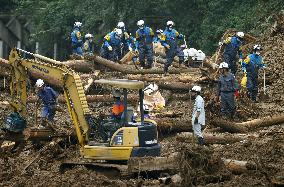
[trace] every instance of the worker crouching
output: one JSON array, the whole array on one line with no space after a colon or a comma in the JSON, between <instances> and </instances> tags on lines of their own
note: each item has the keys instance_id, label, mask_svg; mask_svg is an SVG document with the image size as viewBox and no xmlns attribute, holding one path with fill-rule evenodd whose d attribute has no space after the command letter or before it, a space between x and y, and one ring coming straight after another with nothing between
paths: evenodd
<instances>
[{"instance_id":1,"label":"worker crouching","mask_svg":"<svg viewBox=\"0 0 284 187\"><path fill-rule=\"evenodd\" d=\"M202 132L202 126L206 125L205 124L205 113L204 104L204 100L200 94L201 92L201 87L199 86L195 86L192 89L192 93L194 98L195 96L195 102L192 114L192 124L194 135L195 136L198 138L198 142L200 145L204 145L204 140Z\"/></svg>"},{"instance_id":2,"label":"worker crouching","mask_svg":"<svg viewBox=\"0 0 284 187\"><path fill-rule=\"evenodd\" d=\"M46 125L44 124L48 121L53 121L56 111L56 107L57 103L58 93L57 93L50 87L46 86L43 80L42 79L38 79L36 83L36 87L38 88L38 94L37 92L38 98L37 104L38 102L38 104L42 103L43 105L41 116L42 120L42 125Z\"/></svg>"}]
</instances>

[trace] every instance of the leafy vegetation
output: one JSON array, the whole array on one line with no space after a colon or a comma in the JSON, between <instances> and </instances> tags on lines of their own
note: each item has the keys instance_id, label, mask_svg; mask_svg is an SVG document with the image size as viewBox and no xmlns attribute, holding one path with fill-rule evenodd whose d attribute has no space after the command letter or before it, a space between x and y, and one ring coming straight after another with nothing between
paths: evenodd
<instances>
[{"instance_id":1,"label":"leafy vegetation","mask_svg":"<svg viewBox=\"0 0 284 187\"><path fill-rule=\"evenodd\" d=\"M143 0L139 1L129 0L87 0L83 1L67 0L21 0L10 2L17 5L17 13L25 16L32 21L32 29L31 43L38 40L41 44L41 51L46 54L52 56L54 42L58 43L60 51L60 58L67 58L70 48L70 35L74 21L80 21L84 24L82 30L83 34L89 32L94 34L97 48L98 50L101 44L102 38L105 34L113 29L118 21L124 21L128 29L134 34L136 28L136 21L140 19L144 19L147 25L151 26L153 29L164 28L167 20L172 19L176 24L176 29L180 32L186 35L187 39L191 46L202 50L209 54L213 52L217 47L218 39L222 36L223 32L229 28L234 28L257 35L261 33L267 26L270 20L272 15L284 8L283 0L233 0L154 0Z\"/></svg>"}]
</instances>

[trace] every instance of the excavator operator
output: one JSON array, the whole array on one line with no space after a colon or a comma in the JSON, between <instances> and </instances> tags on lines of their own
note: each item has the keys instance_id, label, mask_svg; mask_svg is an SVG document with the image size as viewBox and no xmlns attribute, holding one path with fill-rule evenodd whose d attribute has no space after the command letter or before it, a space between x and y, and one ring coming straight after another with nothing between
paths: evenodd
<instances>
[{"instance_id":1,"label":"excavator operator","mask_svg":"<svg viewBox=\"0 0 284 187\"><path fill-rule=\"evenodd\" d=\"M124 111L124 107L123 102L122 103L120 96L121 98L121 92L118 90L114 90L113 93L113 97L115 101L115 102L112 108L112 116L111 114L112 119L116 120L120 120L122 117L122 115Z\"/></svg>"}]
</instances>

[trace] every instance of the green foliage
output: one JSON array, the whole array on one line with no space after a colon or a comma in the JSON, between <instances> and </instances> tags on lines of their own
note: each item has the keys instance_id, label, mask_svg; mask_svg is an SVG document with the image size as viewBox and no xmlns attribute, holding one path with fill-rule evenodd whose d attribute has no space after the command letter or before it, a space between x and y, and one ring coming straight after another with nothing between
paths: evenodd
<instances>
[{"instance_id":1,"label":"green foliage","mask_svg":"<svg viewBox=\"0 0 284 187\"><path fill-rule=\"evenodd\" d=\"M219 39L227 28L233 28L258 35L268 26L270 15L284 8L283 0L233 0L154 0L134 0L87 0L83 1L67 0L21 0L12 2L17 2L18 9L17 10L18 14L25 14L33 23L33 28L31 41L40 41L42 50L47 54L52 54L52 46L55 41L59 44L61 58L67 58L68 53L70 53L70 35L75 21L80 21L83 23L82 34L89 32L94 34L97 48L101 46L102 37L113 29L116 25L118 21L124 21L128 29L134 33L137 28L136 25L137 20L144 19L146 23L154 29L165 27L165 23L168 19L172 19L176 24L176 29L181 33L185 34L191 46L202 50L209 54L215 51Z\"/></svg>"}]
</instances>

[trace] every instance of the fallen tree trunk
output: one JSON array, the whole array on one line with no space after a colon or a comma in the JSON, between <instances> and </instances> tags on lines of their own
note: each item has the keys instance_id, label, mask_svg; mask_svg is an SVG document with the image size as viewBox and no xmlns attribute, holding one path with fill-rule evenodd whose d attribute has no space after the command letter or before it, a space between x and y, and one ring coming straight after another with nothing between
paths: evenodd
<instances>
[{"instance_id":1,"label":"fallen tree trunk","mask_svg":"<svg viewBox=\"0 0 284 187\"><path fill-rule=\"evenodd\" d=\"M160 87L158 88L169 90L179 90L188 91L193 87L193 83L189 83L173 82L156 82L156 84Z\"/></svg>"},{"instance_id":2,"label":"fallen tree trunk","mask_svg":"<svg viewBox=\"0 0 284 187\"><path fill-rule=\"evenodd\" d=\"M113 102L114 100L112 95L86 95L87 102L91 103L94 102ZM138 96L133 94L129 94L127 97L128 101L131 102L138 102ZM35 103L37 99L37 97L35 96L29 96L27 100L28 103ZM66 100L64 96L62 95L61 94L58 98L58 102L61 103L66 103ZM7 102L1 102L4 103L6 105Z\"/></svg>"},{"instance_id":3,"label":"fallen tree trunk","mask_svg":"<svg viewBox=\"0 0 284 187\"><path fill-rule=\"evenodd\" d=\"M160 118L154 119L156 118L152 119L156 121L158 125L157 126L159 132L163 134L168 133L179 132L183 132L192 131L191 121L187 120L184 120L172 118Z\"/></svg>"},{"instance_id":4,"label":"fallen tree trunk","mask_svg":"<svg viewBox=\"0 0 284 187\"><path fill-rule=\"evenodd\" d=\"M279 116L267 117L266 117L245 122L241 123L237 123L223 120L213 120L211 124L217 127L220 127L226 131L228 132L235 133L242 133L262 127L266 127L279 124L282 123L284 123L284 115Z\"/></svg>"},{"instance_id":5,"label":"fallen tree trunk","mask_svg":"<svg viewBox=\"0 0 284 187\"><path fill-rule=\"evenodd\" d=\"M103 58L98 56L96 56L92 58L92 60L99 64L100 64L113 70L118 71L125 74L162 74L164 73L163 69L158 69L154 68L150 69L143 69L143 70L132 68L132 69L128 67L125 66ZM171 74L178 74L183 73L196 71L197 70L189 69L175 69L173 68L169 70L170 75Z\"/></svg>"},{"instance_id":6,"label":"fallen tree trunk","mask_svg":"<svg viewBox=\"0 0 284 187\"><path fill-rule=\"evenodd\" d=\"M219 134L221 133L216 134L208 133L204 133L203 136L204 136L205 144L224 144L222 145L231 144L237 142L243 141L252 136L253 135L239 134L233 134L235 135L229 134ZM191 142L194 138L193 133L187 132L183 132L179 134L178 134L176 139L180 142ZM254 137L256 137L255 135Z\"/></svg>"},{"instance_id":7,"label":"fallen tree trunk","mask_svg":"<svg viewBox=\"0 0 284 187\"><path fill-rule=\"evenodd\" d=\"M226 168L228 168L232 173L236 174L240 174L248 171L249 170L254 170L258 167L256 167L256 163L252 162L244 161L234 160L230 159L226 159L222 158L222 160Z\"/></svg>"}]
</instances>

